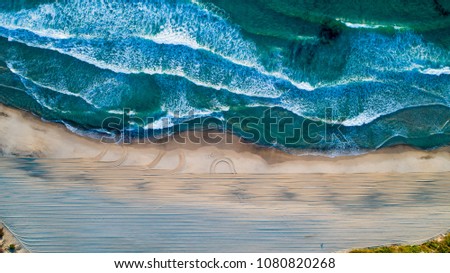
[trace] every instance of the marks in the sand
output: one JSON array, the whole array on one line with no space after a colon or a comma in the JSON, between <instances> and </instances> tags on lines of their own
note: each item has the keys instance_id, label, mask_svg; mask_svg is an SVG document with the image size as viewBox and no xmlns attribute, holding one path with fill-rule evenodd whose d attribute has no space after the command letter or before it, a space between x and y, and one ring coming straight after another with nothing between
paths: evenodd
<instances>
[{"instance_id":1,"label":"marks in the sand","mask_svg":"<svg viewBox=\"0 0 450 273\"><path fill-rule=\"evenodd\" d=\"M180 151L179 154L179 161L177 167L170 172L173 173L178 173L182 171L185 168L186 164L186 160L185 153L182 151Z\"/></svg>"},{"instance_id":2,"label":"marks in the sand","mask_svg":"<svg viewBox=\"0 0 450 273\"><path fill-rule=\"evenodd\" d=\"M160 150L157 155L155 159L154 159L148 164L146 166L147 169L151 169L157 166L163 157L165 156L166 152L164 150Z\"/></svg>"},{"instance_id":3,"label":"marks in the sand","mask_svg":"<svg viewBox=\"0 0 450 273\"><path fill-rule=\"evenodd\" d=\"M99 155L95 157L94 163L108 167L126 167L135 168L133 167L139 168L150 171L153 173L164 174L171 174L178 173L182 172L186 165L186 157L183 151L178 151L178 162L176 165L172 163L170 164L176 166L173 168L157 168L160 164L164 157L168 156L167 152L163 150L159 150L155 158L153 159L147 164L143 166L126 165L125 162L127 161L129 154L129 149L125 146L121 146L122 151L120 156L118 159L106 161L107 160L102 160L107 156L108 152L113 153L107 149L103 150Z\"/></svg>"},{"instance_id":4,"label":"marks in the sand","mask_svg":"<svg viewBox=\"0 0 450 273\"><path fill-rule=\"evenodd\" d=\"M48 132L44 129L37 126L31 126L32 129L39 132L44 133Z\"/></svg>"},{"instance_id":5,"label":"marks in the sand","mask_svg":"<svg viewBox=\"0 0 450 273\"><path fill-rule=\"evenodd\" d=\"M210 167L210 174L214 174L219 172L218 169L218 168L220 164L224 164L229 171L227 171L222 168L221 169L220 173L228 173L235 174L237 173L236 170L235 166L232 160L229 158L223 157L225 158L220 158L213 161Z\"/></svg>"},{"instance_id":6,"label":"marks in the sand","mask_svg":"<svg viewBox=\"0 0 450 273\"><path fill-rule=\"evenodd\" d=\"M7 118L10 116L6 113L2 112L0 112L0 117Z\"/></svg>"},{"instance_id":7,"label":"marks in the sand","mask_svg":"<svg viewBox=\"0 0 450 273\"><path fill-rule=\"evenodd\" d=\"M174 169L164 168L157 168L159 164L166 154L165 152L160 151L157 155L155 159L149 164L148 164L146 169L151 173L160 175L167 174L174 174L181 173L186 166L186 157L184 152L182 151L178 152L178 162Z\"/></svg>"},{"instance_id":8,"label":"marks in the sand","mask_svg":"<svg viewBox=\"0 0 450 273\"><path fill-rule=\"evenodd\" d=\"M128 148L125 146L120 146L122 151L120 156L119 158L115 160L105 161L101 161L102 158L107 154L107 150L102 151L99 155L94 158L98 159L96 163L102 164L106 166L114 167L118 167L122 165L126 160L128 156Z\"/></svg>"},{"instance_id":9,"label":"marks in the sand","mask_svg":"<svg viewBox=\"0 0 450 273\"><path fill-rule=\"evenodd\" d=\"M107 147L106 149L105 147L98 155L93 158L92 159L92 160L97 161L101 160L106 154L108 151Z\"/></svg>"},{"instance_id":10,"label":"marks in the sand","mask_svg":"<svg viewBox=\"0 0 450 273\"><path fill-rule=\"evenodd\" d=\"M129 155L136 151L131 151L129 147L125 146L118 146L113 148L106 147L100 152L96 156L83 158L60 158L56 159L46 158L40 154L30 154L26 156L18 154L13 160L19 162L13 167L26 173L31 177L50 180L53 178L47 174L51 170L46 167L49 163L53 164L56 162L63 167L70 167L84 169L112 170L116 168L133 169L159 175L166 174L173 174L182 173L185 169L187 165L185 151L179 151L169 152L162 150L156 150L150 151L148 155L141 154L149 157L149 163L143 165L137 164L133 157ZM0 142L0 156L4 148Z\"/></svg>"}]
</instances>

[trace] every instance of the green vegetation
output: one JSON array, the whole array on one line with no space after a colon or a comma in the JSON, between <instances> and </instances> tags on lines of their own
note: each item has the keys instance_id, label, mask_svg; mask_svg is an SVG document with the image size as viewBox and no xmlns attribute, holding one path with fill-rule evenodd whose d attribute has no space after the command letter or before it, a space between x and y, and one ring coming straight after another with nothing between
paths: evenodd
<instances>
[{"instance_id":1,"label":"green vegetation","mask_svg":"<svg viewBox=\"0 0 450 273\"><path fill-rule=\"evenodd\" d=\"M10 244L9 249L10 252L15 252L16 248L17 247L13 244Z\"/></svg>"},{"instance_id":2,"label":"green vegetation","mask_svg":"<svg viewBox=\"0 0 450 273\"><path fill-rule=\"evenodd\" d=\"M420 245L397 245L376 247L363 249L356 249L349 252L352 253L450 253L450 232L449 234L427 242Z\"/></svg>"}]
</instances>

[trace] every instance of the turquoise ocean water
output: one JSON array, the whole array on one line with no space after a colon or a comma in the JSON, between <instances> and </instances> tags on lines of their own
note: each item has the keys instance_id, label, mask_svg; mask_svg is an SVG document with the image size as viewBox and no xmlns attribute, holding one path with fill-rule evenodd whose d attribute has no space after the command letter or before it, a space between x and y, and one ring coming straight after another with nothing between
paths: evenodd
<instances>
[{"instance_id":1,"label":"turquoise ocean water","mask_svg":"<svg viewBox=\"0 0 450 273\"><path fill-rule=\"evenodd\" d=\"M207 0L177 1L173 0L51 1L19 1L5 0L0 2L0 102L32 112L46 120L64 123L71 129L79 128L85 131L120 135L127 131L140 138L145 130L161 133L192 129L194 121L207 120L202 126L217 125L264 145L277 145L282 148L351 151L359 151L404 143L427 149L450 144L450 0L341 1L311 0ZM269 130L261 124L268 109L277 121L270 129L272 138L258 140L254 133ZM296 128L302 128L305 123L313 130L307 135L320 136L316 142L303 138L296 141L287 141ZM252 118L252 126L229 123L232 118ZM110 117L122 119L119 129L103 122ZM341 137L325 137L327 127L340 131ZM291 121L285 129L278 126L283 118Z\"/></svg>"}]
</instances>

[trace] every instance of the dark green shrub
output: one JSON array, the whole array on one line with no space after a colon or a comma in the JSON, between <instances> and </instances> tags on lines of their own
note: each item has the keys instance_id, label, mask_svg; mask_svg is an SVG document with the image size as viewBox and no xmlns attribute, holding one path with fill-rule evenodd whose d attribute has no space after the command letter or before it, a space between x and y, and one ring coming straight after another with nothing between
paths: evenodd
<instances>
[{"instance_id":1,"label":"dark green shrub","mask_svg":"<svg viewBox=\"0 0 450 273\"><path fill-rule=\"evenodd\" d=\"M9 251L11 252L15 252L16 248L17 247L13 244L12 243L9 247Z\"/></svg>"}]
</instances>

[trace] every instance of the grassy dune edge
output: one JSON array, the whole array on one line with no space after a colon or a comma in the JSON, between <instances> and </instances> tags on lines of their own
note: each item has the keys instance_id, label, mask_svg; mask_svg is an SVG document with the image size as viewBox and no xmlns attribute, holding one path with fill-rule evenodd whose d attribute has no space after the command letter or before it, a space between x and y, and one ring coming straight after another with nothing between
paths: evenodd
<instances>
[{"instance_id":1,"label":"grassy dune edge","mask_svg":"<svg viewBox=\"0 0 450 273\"><path fill-rule=\"evenodd\" d=\"M445 235L440 235L422 244L416 245L396 245L373 247L361 249L355 249L350 251L350 253L450 253L450 232Z\"/></svg>"}]
</instances>

